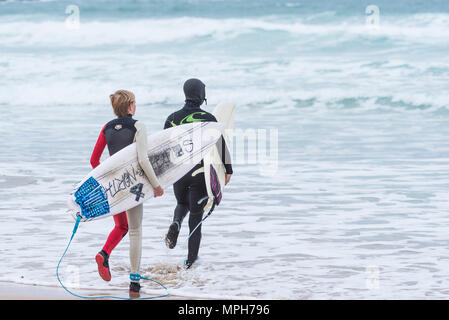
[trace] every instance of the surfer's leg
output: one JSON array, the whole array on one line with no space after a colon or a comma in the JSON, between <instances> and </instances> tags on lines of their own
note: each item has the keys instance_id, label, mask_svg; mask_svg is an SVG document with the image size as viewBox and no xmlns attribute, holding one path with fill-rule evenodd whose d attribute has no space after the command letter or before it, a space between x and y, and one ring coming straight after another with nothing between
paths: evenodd
<instances>
[{"instance_id":1,"label":"surfer's leg","mask_svg":"<svg viewBox=\"0 0 449 320\"><path fill-rule=\"evenodd\" d=\"M178 231L180 230L182 223L183 220L187 214L189 210L188 204L184 203L178 203L176 207L175 206L173 222L178 224Z\"/></svg>"},{"instance_id":2,"label":"surfer's leg","mask_svg":"<svg viewBox=\"0 0 449 320\"><path fill-rule=\"evenodd\" d=\"M197 258L199 250L201 239L201 229L202 225L201 224L198 226L202 219L202 212L191 212L189 218L189 228L191 233L196 227L196 229L190 237L188 243L188 254L186 264L189 268Z\"/></svg>"},{"instance_id":3,"label":"surfer's leg","mask_svg":"<svg viewBox=\"0 0 449 320\"><path fill-rule=\"evenodd\" d=\"M121 213L113 216L115 224L115 228L111 231L103 248L96 256L95 259L97 263L98 271L101 278L106 281L111 281L111 275L109 265L109 257L112 251L126 234L128 231L128 226L127 221L126 212Z\"/></svg>"},{"instance_id":4,"label":"surfer's leg","mask_svg":"<svg viewBox=\"0 0 449 320\"><path fill-rule=\"evenodd\" d=\"M115 224L114 228L109 235L105 244L102 250L106 252L109 256L111 254L112 250L116 247L123 237L127 234L128 230L128 224L126 212L125 212L120 213L113 216Z\"/></svg>"},{"instance_id":5,"label":"surfer's leg","mask_svg":"<svg viewBox=\"0 0 449 320\"><path fill-rule=\"evenodd\" d=\"M194 263L197 258L201 241L201 230L202 224L200 224L203 216L203 210L204 206L207 201L198 202L202 199L207 195L207 191L206 186L204 180L204 174L200 173L192 177L191 184L189 190L189 208L190 212L189 221L189 225L190 233L195 230L191 235L189 239L188 246L188 255L186 263L186 266L189 267Z\"/></svg>"},{"instance_id":6,"label":"surfer's leg","mask_svg":"<svg viewBox=\"0 0 449 320\"><path fill-rule=\"evenodd\" d=\"M189 181L188 176L184 176L184 177L177 181L173 186L174 194L177 201L176 207L174 211L173 222L177 222L179 224L178 229L180 229L183 220L187 214L189 209L189 205L188 203L189 199L188 197Z\"/></svg>"},{"instance_id":7,"label":"surfer's leg","mask_svg":"<svg viewBox=\"0 0 449 320\"><path fill-rule=\"evenodd\" d=\"M137 273L139 272L141 256L142 240L142 225L143 209L143 205L141 204L137 206L128 210L127 211L127 215L129 228L130 250L130 255L131 273Z\"/></svg>"},{"instance_id":8,"label":"surfer's leg","mask_svg":"<svg viewBox=\"0 0 449 320\"><path fill-rule=\"evenodd\" d=\"M174 211L173 221L169 228L165 238L165 242L168 248L172 249L176 247L177 240L182 223L183 220L187 214L189 209L187 199L188 190L188 186L186 183L186 179L183 177L175 183L173 188L175 196L177 200L177 204Z\"/></svg>"},{"instance_id":9,"label":"surfer's leg","mask_svg":"<svg viewBox=\"0 0 449 320\"><path fill-rule=\"evenodd\" d=\"M142 244L142 227L143 207L143 203L131 209L127 210L127 214L129 229L130 249L129 253L131 270L130 271L131 274L139 274L140 264L141 260ZM131 298L138 298L139 296L140 284L136 281L131 281L129 292Z\"/></svg>"},{"instance_id":10,"label":"surfer's leg","mask_svg":"<svg viewBox=\"0 0 449 320\"><path fill-rule=\"evenodd\" d=\"M182 204L178 203L175 209L173 221L169 227L168 231L165 237L165 242L168 248L172 249L175 248L177 241L178 236L181 228L182 222L184 218L188 212L188 207L186 204Z\"/></svg>"}]
</instances>

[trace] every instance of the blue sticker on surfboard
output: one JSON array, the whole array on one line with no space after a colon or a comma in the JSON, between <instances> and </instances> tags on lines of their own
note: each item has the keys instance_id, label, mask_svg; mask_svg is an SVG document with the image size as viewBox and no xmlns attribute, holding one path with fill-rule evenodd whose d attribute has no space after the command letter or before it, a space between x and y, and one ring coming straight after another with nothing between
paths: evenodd
<instances>
[{"instance_id":1,"label":"blue sticker on surfboard","mask_svg":"<svg viewBox=\"0 0 449 320\"><path fill-rule=\"evenodd\" d=\"M92 177L88 178L75 193L75 202L80 206L81 210L81 214L83 218L88 219L96 218L109 213L110 211L109 205L106 194L104 190L100 184Z\"/></svg>"}]
</instances>

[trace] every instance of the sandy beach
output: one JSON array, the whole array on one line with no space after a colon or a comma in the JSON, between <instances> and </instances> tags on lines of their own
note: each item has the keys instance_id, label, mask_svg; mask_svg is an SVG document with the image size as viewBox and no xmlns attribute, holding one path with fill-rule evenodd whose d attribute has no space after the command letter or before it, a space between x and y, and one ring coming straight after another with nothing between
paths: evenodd
<instances>
[{"instance_id":1,"label":"sandy beach","mask_svg":"<svg viewBox=\"0 0 449 320\"><path fill-rule=\"evenodd\" d=\"M67 293L63 288L59 287L42 286L36 285L19 284L3 282L0 282L0 300L83 300L85 299L78 298ZM155 299L157 300L192 300L192 298L183 297L181 296L169 295L168 297L160 298ZM78 294L84 294L88 296L89 292L82 292L82 291ZM112 295L114 293L109 293Z\"/></svg>"},{"instance_id":2,"label":"sandy beach","mask_svg":"<svg viewBox=\"0 0 449 320\"><path fill-rule=\"evenodd\" d=\"M12 283L0 282L0 300L69 300L78 299L78 298L71 296L65 292L62 288L53 287L49 287L34 285L16 284Z\"/></svg>"}]
</instances>

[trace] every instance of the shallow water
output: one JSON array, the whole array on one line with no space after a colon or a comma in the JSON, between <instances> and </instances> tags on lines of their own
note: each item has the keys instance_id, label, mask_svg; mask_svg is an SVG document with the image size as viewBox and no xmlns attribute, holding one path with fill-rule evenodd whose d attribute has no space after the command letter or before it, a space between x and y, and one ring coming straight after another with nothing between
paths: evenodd
<instances>
[{"instance_id":1,"label":"shallow water","mask_svg":"<svg viewBox=\"0 0 449 320\"><path fill-rule=\"evenodd\" d=\"M448 238L449 136L447 99L449 66L447 62L449 15L446 1L422 5L399 1L392 5L380 0L381 24L376 30L365 26L365 3L356 11L352 0L334 7L327 0L315 5L276 1L261 9L252 2L188 2L192 5L161 5L154 2L141 10L131 7L126 13L112 2L80 3L81 29L69 31L64 25L66 2L10 2L0 3L0 37L3 49L0 58L0 107L2 111L0 153L0 281L57 286L55 269L69 239L74 224L64 205L71 188L90 171L89 158L101 126L113 117L106 97L119 87L135 91L137 99L137 118L145 123L150 133L161 129L167 115L182 105L182 82L189 77L199 77L207 84L208 110L225 99L237 103L235 129L277 132L277 162L264 166L254 150L245 150L243 160L234 152L234 174L220 207L204 223L200 259L192 270L184 271L180 267L186 254L187 223L183 225L176 250L166 249L163 239L169 225L175 203L172 188L167 188L165 196L145 203L142 274L165 284L171 294L197 298L317 299L445 299L448 293ZM127 296L129 239L125 237L110 257L113 280L107 284L98 277L94 258L113 226L112 218L82 224L60 269L66 283L95 294L111 293ZM150 296L166 293L152 282L143 282L144 293Z\"/></svg>"}]
</instances>

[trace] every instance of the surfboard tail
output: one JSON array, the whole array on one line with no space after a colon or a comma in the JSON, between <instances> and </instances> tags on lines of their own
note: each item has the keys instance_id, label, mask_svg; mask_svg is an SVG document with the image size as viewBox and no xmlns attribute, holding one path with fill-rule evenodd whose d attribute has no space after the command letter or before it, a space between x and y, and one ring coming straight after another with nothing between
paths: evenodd
<instances>
[{"instance_id":1,"label":"surfboard tail","mask_svg":"<svg viewBox=\"0 0 449 320\"><path fill-rule=\"evenodd\" d=\"M81 210L81 216L86 219L95 218L109 213L110 211L109 205L106 193L100 184L92 177L88 178L75 193L75 202L80 206Z\"/></svg>"}]
</instances>

